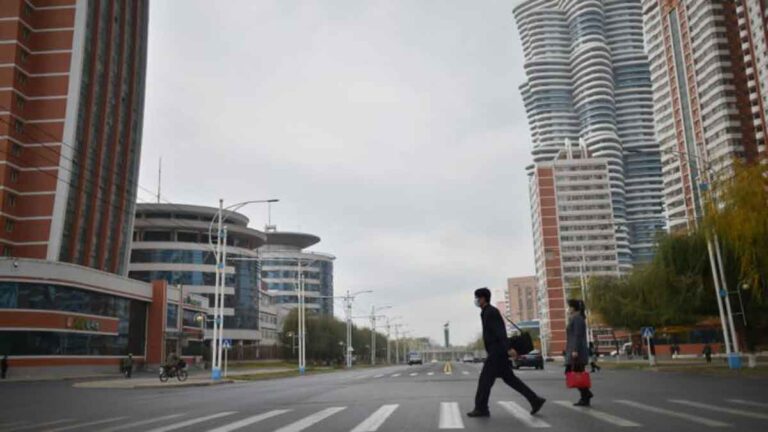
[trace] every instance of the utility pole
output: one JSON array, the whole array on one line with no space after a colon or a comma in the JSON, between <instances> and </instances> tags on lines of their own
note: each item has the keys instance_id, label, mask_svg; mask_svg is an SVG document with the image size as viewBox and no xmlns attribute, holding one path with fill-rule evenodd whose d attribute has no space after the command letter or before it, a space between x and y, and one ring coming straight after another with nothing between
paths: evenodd
<instances>
[{"instance_id":1,"label":"utility pole","mask_svg":"<svg viewBox=\"0 0 768 432\"><path fill-rule=\"evenodd\" d=\"M177 338L177 345L176 350L177 354L181 359L182 347L183 323L183 284L177 284L178 294L177 322L177 329L178 333Z\"/></svg>"},{"instance_id":2,"label":"utility pole","mask_svg":"<svg viewBox=\"0 0 768 432\"><path fill-rule=\"evenodd\" d=\"M352 367L352 354L354 350L352 343L352 304L357 295L374 292L371 290L367 290L365 291L360 291L353 293L347 291L345 296L341 297L344 303L346 318L347 341L346 364L347 369Z\"/></svg>"},{"instance_id":3,"label":"utility pole","mask_svg":"<svg viewBox=\"0 0 768 432\"><path fill-rule=\"evenodd\" d=\"M375 365L376 349L376 321L377 317L376 313L379 311L391 308L391 306L385 306L378 308L371 306L371 314L370 318L371 322L371 365ZM387 318L382 315L381 318Z\"/></svg>"}]
</instances>

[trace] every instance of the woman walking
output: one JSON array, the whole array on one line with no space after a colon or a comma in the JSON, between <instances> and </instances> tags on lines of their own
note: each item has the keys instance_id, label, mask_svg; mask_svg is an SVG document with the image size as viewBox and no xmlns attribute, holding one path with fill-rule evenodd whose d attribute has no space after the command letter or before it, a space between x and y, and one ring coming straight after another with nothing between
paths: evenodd
<instances>
[{"instance_id":1,"label":"woman walking","mask_svg":"<svg viewBox=\"0 0 768 432\"><path fill-rule=\"evenodd\" d=\"M566 373L573 372L584 372L586 366L589 362L589 351L587 342L585 309L583 301L574 299L568 300L569 312L569 318L566 330L567 341L566 346ZM590 401L593 395L589 388L578 388L580 395L580 400L573 405L577 406L590 406Z\"/></svg>"}]
</instances>

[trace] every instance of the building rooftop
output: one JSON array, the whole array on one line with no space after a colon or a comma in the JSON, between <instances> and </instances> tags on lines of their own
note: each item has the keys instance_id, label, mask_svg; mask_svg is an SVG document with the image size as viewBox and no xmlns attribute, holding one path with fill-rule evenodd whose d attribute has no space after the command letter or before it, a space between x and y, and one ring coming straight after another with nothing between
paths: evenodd
<instances>
[{"instance_id":1,"label":"building rooftop","mask_svg":"<svg viewBox=\"0 0 768 432\"><path fill-rule=\"evenodd\" d=\"M320 237L311 234L294 232L281 232L274 231L266 233L267 237L266 245L273 246L288 246L303 249L314 245L320 242Z\"/></svg>"}]
</instances>

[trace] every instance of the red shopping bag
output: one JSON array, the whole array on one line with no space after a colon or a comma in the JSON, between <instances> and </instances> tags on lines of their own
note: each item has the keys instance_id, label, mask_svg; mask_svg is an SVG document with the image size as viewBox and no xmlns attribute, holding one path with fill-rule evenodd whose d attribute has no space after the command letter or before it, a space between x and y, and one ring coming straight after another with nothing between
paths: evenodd
<instances>
[{"instance_id":1,"label":"red shopping bag","mask_svg":"<svg viewBox=\"0 0 768 432\"><path fill-rule=\"evenodd\" d=\"M585 371L583 372L566 372L566 384L567 388L591 388L591 381L590 374Z\"/></svg>"}]
</instances>

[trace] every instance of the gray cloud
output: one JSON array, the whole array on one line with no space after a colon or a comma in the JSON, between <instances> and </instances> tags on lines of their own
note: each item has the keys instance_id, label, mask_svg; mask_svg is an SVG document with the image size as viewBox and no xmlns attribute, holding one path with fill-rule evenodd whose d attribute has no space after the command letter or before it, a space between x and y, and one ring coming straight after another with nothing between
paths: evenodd
<instances>
[{"instance_id":1,"label":"gray cloud","mask_svg":"<svg viewBox=\"0 0 768 432\"><path fill-rule=\"evenodd\" d=\"M362 313L373 303L394 305L392 315L402 315L414 333L442 340L442 322L452 321L453 341L466 343L481 330L470 292L477 286L503 287L507 276L533 274L533 264L525 166L529 161L529 136L517 85L523 81L522 56L508 1L449 2L334 2L232 1L216 3L197 1L152 1L147 93L141 185L155 187L158 157L164 157L163 196L173 201L215 205L220 196L229 202L276 197L282 201L273 208L273 220L281 229L311 231L324 239L316 249L336 254L336 291L374 289L376 294L361 298L356 306ZM257 228L266 222L266 209L252 206L244 209ZM151 200L149 193L140 193L140 200Z\"/></svg>"}]
</instances>

